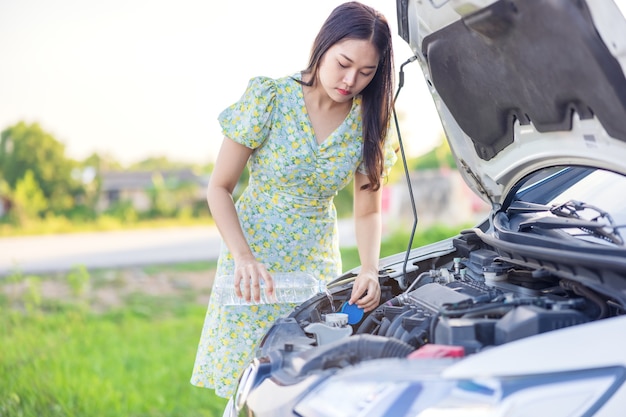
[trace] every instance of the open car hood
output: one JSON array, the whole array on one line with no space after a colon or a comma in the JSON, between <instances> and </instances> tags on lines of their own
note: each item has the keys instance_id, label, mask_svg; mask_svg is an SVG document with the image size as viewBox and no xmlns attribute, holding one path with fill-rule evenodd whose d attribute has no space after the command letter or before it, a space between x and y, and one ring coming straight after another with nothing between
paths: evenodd
<instances>
[{"instance_id":1,"label":"open car hood","mask_svg":"<svg viewBox=\"0 0 626 417\"><path fill-rule=\"evenodd\" d=\"M508 192L522 177L541 168L558 165L577 165L592 166L626 174L626 26L624 1L600 0L397 0L399 34L410 46L421 65L459 169L468 185L482 198L494 207L500 207Z\"/></svg>"}]
</instances>

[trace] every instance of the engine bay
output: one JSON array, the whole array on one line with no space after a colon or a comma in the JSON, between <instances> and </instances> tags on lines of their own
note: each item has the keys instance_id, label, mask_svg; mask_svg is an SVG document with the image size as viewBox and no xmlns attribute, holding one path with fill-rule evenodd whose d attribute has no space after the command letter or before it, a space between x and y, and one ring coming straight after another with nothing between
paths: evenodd
<instances>
[{"instance_id":1,"label":"engine bay","mask_svg":"<svg viewBox=\"0 0 626 417\"><path fill-rule=\"evenodd\" d=\"M553 271L549 265L537 269L532 261L526 266L517 259L509 259L484 243L476 230L468 230L449 240L447 248L431 250L429 255L416 258L407 265L400 260L380 272L382 296L381 305L367 314L357 323L347 325L351 331L340 333L336 328L322 332L315 330L324 325L326 316L338 311L349 298L351 290L350 278L356 274L346 274L331 283L326 294L320 294L297 307L289 317L278 320L260 343L257 354L269 364L279 362L281 367L271 366L283 383L300 379L314 372L345 367L368 360L386 357L403 357L427 345L442 345L460 349L465 356L493 347L534 335L622 314L623 308L620 303L583 285L580 280L567 278ZM320 335L335 331L339 335L330 341Z\"/></svg>"}]
</instances>

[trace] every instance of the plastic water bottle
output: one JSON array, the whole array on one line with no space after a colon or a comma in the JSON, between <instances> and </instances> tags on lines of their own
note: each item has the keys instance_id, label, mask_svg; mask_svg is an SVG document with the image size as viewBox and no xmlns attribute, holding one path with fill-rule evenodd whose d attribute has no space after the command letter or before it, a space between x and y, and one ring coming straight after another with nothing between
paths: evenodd
<instances>
[{"instance_id":1,"label":"plastic water bottle","mask_svg":"<svg viewBox=\"0 0 626 417\"><path fill-rule=\"evenodd\" d=\"M271 273L274 283L274 299L269 299L265 293L265 286L263 281L260 282L261 293L259 303L253 300L247 301L243 298L239 298L234 291L234 275L224 275L216 277L212 288L213 296L220 305L247 305L281 303L302 303L318 293L326 291L326 287L324 282L317 279L310 274L299 272L290 272L286 273Z\"/></svg>"}]
</instances>

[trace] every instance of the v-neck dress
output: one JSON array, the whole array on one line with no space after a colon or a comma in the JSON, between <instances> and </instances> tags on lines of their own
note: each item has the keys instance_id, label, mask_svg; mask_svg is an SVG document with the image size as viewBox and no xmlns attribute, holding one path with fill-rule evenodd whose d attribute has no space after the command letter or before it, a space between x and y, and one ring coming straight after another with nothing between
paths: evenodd
<instances>
[{"instance_id":1,"label":"v-neck dress","mask_svg":"<svg viewBox=\"0 0 626 417\"><path fill-rule=\"evenodd\" d=\"M258 77L251 79L242 97L218 116L224 136L254 150L248 162L249 178L248 186L235 204L243 232L256 258L265 264L269 272L285 272L304 271L325 282L335 279L342 271L335 209L332 198L353 179L355 171L366 173L362 158L363 145L360 97L353 99L352 107L342 124L318 145L305 105L302 86L294 79L300 79L300 74L277 79ZM252 358L255 344L277 318L289 315L295 304L273 304L242 306L222 306L210 298L191 380L192 384L215 389L217 396L231 397L241 371ZM223 242L215 275L233 275L235 261ZM385 144L385 167L387 172L397 159L391 144Z\"/></svg>"}]
</instances>

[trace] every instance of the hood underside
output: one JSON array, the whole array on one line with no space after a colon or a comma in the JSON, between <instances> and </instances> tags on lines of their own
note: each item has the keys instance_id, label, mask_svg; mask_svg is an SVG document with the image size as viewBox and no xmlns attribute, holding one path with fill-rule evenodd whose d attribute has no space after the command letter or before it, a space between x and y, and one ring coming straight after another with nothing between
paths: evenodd
<instances>
[{"instance_id":1,"label":"hood underside","mask_svg":"<svg viewBox=\"0 0 626 417\"><path fill-rule=\"evenodd\" d=\"M434 99L447 137L459 168L470 187L492 205L500 204L510 189L523 177L541 168L558 165L580 165L597 167L626 174L626 23L617 5L611 1L535 0L464 1L460 0L398 0L399 31L417 56Z\"/></svg>"}]
</instances>

